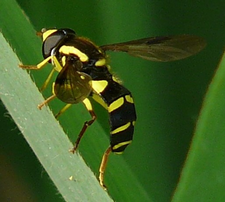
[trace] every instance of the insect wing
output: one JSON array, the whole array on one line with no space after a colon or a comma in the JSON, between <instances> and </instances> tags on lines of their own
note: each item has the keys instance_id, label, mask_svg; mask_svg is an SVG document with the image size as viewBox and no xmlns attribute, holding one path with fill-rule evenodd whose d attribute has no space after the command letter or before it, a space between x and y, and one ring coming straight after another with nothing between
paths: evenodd
<instances>
[{"instance_id":1,"label":"insect wing","mask_svg":"<svg viewBox=\"0 0 225 202\"><path fill-rule=\"evenodd\" d=\"M62 101L66 103L74 104L82 101L89 96L90 92L92 91L91 80L92 80L90 76L82 72L77 71L77 69L81 69L82 64L81 61L77 60L72 62L74 63L68 62L66 64L58 75L55 82L54 91L57 97Z\"/></svg>"},{"instance_id":2,"label":"insect wing","mask_svg":"<svg viewBox=\"0 0 225 202\"><path fill-rule=\"evenodd\" d=\"M147 38L131 41L115 44L101 46L102 49L106 51L108 50L113 51L119 51L126 52L131 55L139 57L147 60L164 62L173 61L185 58L195 54L202 50L206 44L204 39L196 36L188 35L176 35L178 36L160 37L155 37Z\"/></svg>"}]
</instances>

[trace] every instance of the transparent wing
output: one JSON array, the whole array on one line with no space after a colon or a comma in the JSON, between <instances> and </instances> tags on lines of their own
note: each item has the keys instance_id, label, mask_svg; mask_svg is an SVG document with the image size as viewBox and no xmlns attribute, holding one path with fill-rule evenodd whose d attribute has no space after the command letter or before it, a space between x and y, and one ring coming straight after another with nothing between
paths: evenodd
<instances>
[{"instance_id":1,"label":"transparent wing","mask_svg":"<svg viewBox=\"0 0 225 202\"><path fill-rule=\"evenodd\" d=\"M54 91L57 97L62 101L66 103L74 104L82 101L89 96L90 92L92 91L91 80L92 80L90 76L82 72L76 71L81 68L82 64L80 60L74 61L75 60L71 61L67 61L65 65L58 75L56 79L54 87Z\"/></svg>"},{"instance_id":2,"label":"transparent wing","mask_svg":"<svg viewBox=\"0 0 225 202\"><path fill-rule=\"evenodd\" d=\"M164 62L177 60L185 58L195 54L202 50L206 45L205 39L196 36L188 35L176 35L178 36L158 37L153 37L147 38L131 41L121 43L104 45L100 47L105 51L109 50L110 51L119 51L126 52L130 55L153 61L159 61Z\"/></svg>"}]
</instances>

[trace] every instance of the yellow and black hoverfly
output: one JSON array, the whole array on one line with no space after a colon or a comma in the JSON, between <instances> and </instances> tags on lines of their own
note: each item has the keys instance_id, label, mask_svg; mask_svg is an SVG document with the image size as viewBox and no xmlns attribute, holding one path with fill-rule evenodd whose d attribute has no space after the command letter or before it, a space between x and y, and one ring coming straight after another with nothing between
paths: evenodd
<instances>
[{"instance_id":1,"label":"yellow and black hoverfly","mask_svg":"<svg viewBox=\"0 0 225 202\"><path fill-rule=\"evenodd\" d=\"M85 122L80 132L71 152L75 152L83 135L86 130L95 120L96 116L92 107L91 103L88 98L90 96L104 107L109 112L110 134L110 145L103 155L99 171L99 177L100 185L105 189L104 180L104 174L109 154L113 152L120 155L131 142L133 137L134 127L136 119L136 113L133 99L130 91L123 86L110 72L107 62L107 58L106 51L119 51L126 52L130 55L140 57L147 60L164 62L182 59L188 57L197 53L205 47L206 43L202 38L190 35L183 35L160 37L152 37L114 44L98 46L88 39L77 36L73 30L65 28L63 29L44 29L37 35L41 35L43 40L42 51L44 60L36 65L20 65L21 68L28 69L40 69L48 63L52 64L53 68L42 88L43 91L49 83L54 72L57 71L58 75L53 85L53 95L46 99L43 103L39 105L40 109L50 101L56 97L67 104L56 116L58 116L72 105L81 102L83 103L91 115L92 119Z\"/></svg>"}]
</instances>

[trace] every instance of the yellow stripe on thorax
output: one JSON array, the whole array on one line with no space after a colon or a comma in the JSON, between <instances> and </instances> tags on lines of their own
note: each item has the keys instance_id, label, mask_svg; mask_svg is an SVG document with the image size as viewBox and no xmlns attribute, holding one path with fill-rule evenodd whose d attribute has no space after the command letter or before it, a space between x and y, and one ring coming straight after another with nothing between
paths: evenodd
<instances>
[{"instance_id":1,"label":"yellow stripe on thorax","mask_svg":"<svg viewBox=\"0 0 225 202\"><path fill-rule=\"evenodd\" d=\"M89 58L88 57L85 53L82 52L78 49L72 46L68 46L64 45L59 49L59 52L67 55L72 54L78 56L82 63L83 62L87 62Z\"/></svg>"},{"instance_id":2,"label":"yellow stripe on thorax","mask_svg":"<svg viewBox=\"0 0 225 202\"><path fill-rule=\"evenodd\" d=\"M100 67L105 65L106 63L106 59L104 58L100 59L95 63L95 66Z\"/></svg>"}]
</instances>

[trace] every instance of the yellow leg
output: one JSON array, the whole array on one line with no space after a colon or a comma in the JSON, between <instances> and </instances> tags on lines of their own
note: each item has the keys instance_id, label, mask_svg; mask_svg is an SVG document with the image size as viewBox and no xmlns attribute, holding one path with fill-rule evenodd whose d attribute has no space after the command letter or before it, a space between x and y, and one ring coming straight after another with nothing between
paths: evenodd
<instances>
[{"instance_id":1,"label":"yellow leg","mask_svg":"<svg viewBox=\"0 0 225 202\"><path fill-rule=\"evenodd\" d=\"M84 101L83 99L83 103L89 112L92 118L91 120L85 122L81 130L75 143L73 148L69 151L73 153L74 153L78 147L81 139L83 136L87 128L96 120L96 116L94 112L91 104L88 98L87 97Z\"/></svg>"},{"instance_id":2,"label":"yellow leg","mask_svg":"<svg viewBox=\"0 0 225 202\"><path fill-rule=\"evenodd\" d=\"M50 81L52 77L54 72L55 72L55 69L52 69L52 70L48 76L42 87L40 88L40 92L41 92L46 89L46 88Z\"/></svg>"},{"instance_id":3,"label":"yellow leg","mask_svg":"<svg viewBox=\"0 0 225 202\"><path fill-rule=\"evenodd\" d=\"M104 174L106 167L109 155L110 154L112 150L111 151L111 146L109 146L105 152L102 158L101 164L99 170L99 182L101 186L104 190L106 190L106 186L104 184Z\"/></svg>"},{"instance_id":4,"label":"yellow leg","mask_svg":"<svg viewBox=\"0 0 225 202\"><path fill-rule=\"evenodd\" d=\"M59 62L57 58L54 56L53 55L52 59L54 67L55 70L59 72L61 71L63 67L62 66Z\"/></svg>"},{"instance_id":5,"label":"yellow leg","mask_svg":"<svg viewBox=\"0 0 225 202\"><path fill-rule=\"evenodd\" d=\"M48 76L42 87L40 89L41 92L46 88L49 83L51 78L52 78L54 71L56 71L60 72L62 68L62 67L57 58L55 57L57 56L52 55L48 57L38 64L36 65L23 65L21 64L18 66L24 69L31 69L38 70L42 68L51 60L53 65L54 65L54 69L52 69L52 70Z\"/></svg>"},{"instance_id":6,"label":"yellow leg","mask_svg":"<svg viewBox=\"0 0 225 202\"><path fill-rule=\"evenodd\" d=\"M47 104L52 100L55 98L56 98L55 91L54 93L54 88L55 82L53 82L52 85L52 96L51 96L48 98L42 103L38 105L38 108L41 110L42 107Z\"/></svg>"},{"instance_id":7,"label":"yellow leg","mask_svg":"<svg viewBox=\"0 0 225 202\"><path fill-rule=\"evenodd\" d=\"M45 101L38 105L38 107L41 111L41 108L55 98L56 98L56 96L54 93L53 95L46 99Z\"/></svg>"},{"instance_id":8,"label":"yellow leg","mask_svg":"<svg viewBox=\"0 0 225 202\"><path fill-rule=\"evenodd\" d=\"M64 106L55 116L55 117L57 120L59 116L63 113L70 107L72 106L72 104L68 104Z\"/></svg>"},{"instance_id":9,"label":"yellow leg","mask_svg":"<svg viewBox=\"0 0 225 202\"><path fill-rule=\"evenodd\" d=\"M36 69L36 70L40 69L46 65L49 61L51 59L52 59L53 56L50 56L48 57L38 64L36 65L25 65L19 64L19 68L20 67L24 69Z\"/></svg>"}]
</instances>

